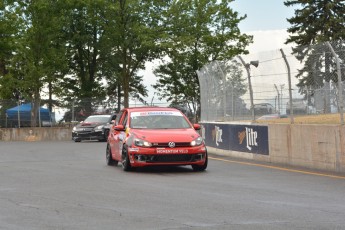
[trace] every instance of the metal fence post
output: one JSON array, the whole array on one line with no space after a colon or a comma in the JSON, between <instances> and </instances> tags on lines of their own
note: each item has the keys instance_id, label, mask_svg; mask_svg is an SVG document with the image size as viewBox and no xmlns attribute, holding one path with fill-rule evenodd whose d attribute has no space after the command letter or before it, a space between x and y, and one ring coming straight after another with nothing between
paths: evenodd
<instances>
[{"instance_id":1,"label":"metal fence post","mask_svg":"<svg viewBox=\"0 0 345 230\"><path fill-rule=\"evenodd\" d=\"M39 125L39 127L42 127L41 114L41 104L39 99L38 111Z\"/></svg>"},{"instance_id":2,"label":"metal fence post","mask_svg":"<svg viewBox=\"0 0 345 230\"><path fill-rule=\"evenodd\" d=\"M290 67L285 54L283 51L283 49L280 49L282 55L284 59L285 63L287 67L288 73L289 94L289 98L290 120L291 124L295 123L294 122L293 112L292 97L291 79L291 74Z\"/></svg>"},{"instance_id":3,"label":"metal fence post","mask_svg":"<svg viewBox=\"0 0 345 230\"><path fill-rule=\"evenodd\" d=\"M226 99L226 76L223 71L221 67L218 62L219 61L215 61L217 65L217 66L220 70L222 74L223 84L223 104L224 108L223 109L223 113L224 119L223 117L224 121L226 117L226 108L227 104Z\"/></svg>"},{"instance_id":4,"label":"metal fence post","mask_svg":"<svg viewBox=\"0 0 345 230\"><path fill-rule=\"evenodd\" d=\"M75 114L74 116L75 113L74 108L75 104L74 106L75 101L73 98L72 104L72 108L71 112L72 112L71 118L71 122L74 122L75 120L75 116L74 118Z\"/></svg>"},{"instance_id":5,"label":"metal fence post","mask_svg":"<svg viewBox=\"0 0 345 230\"><path fill-rule=\"evenodd\" d=\"M250 68L250 64L244 62L244 61L241 56L238 56L240 60L245 68L247 72L248 78L249 90L250 94L251 110L252 116L252 120L255 121L255 111L253 99L253 92L251 83Z\"/></svg>"},{"instance_id":6,"label":"metal fence post","mask_svg":"<svg viewBox=\"0 0 345 230\"><path fill-rule=\"evenodd\" d=\"M281 114L280 109L281 111L280 102L280 94L276 84L274 84L274 86L277 92L277 98L278 104L277 102L278 110L278 114Z\"/></svg>"},{"instance_id":7,"label":"metal fence post","mask_svg":"<svg viewBox=\"0 0 345 230\"><path fill-rule=\"evenodd\" d=\"M326 43L330 50L331 50L332 54L336 60L337 69L338 81L338 96L339 110L341 122L341 125L344 125L343 107L342 89L341 72L339 59L333 48L329 42L327 41Z\"/></svg>"},{"instance_id":8,"label":"metal fence post","mask_svg":"<svg viewBox=\"0 0 345 230\"><path fill-rule=\"evenodd\" d=\"M209 80L211 80L211 75L210 75L207 67L205 67L205 73L207 74L206 78L207 88L207 117L208 121L210 118L209 113L210 103L209 99L210 101L209 87L208 89L209 85ZM217 109L216 111L216 118L217 116ZM213 88L213 85L212 86Z\"/></svg>"},{"instance_id":9,"label":"metal fence post","mask_svg":"<svg viewBox=\"0 0 345 230\"><path fill-rule=\"evenodd\" d=\"M20 100L18 100L18 128L20 128Z\"/></svg>"}]
</instances>

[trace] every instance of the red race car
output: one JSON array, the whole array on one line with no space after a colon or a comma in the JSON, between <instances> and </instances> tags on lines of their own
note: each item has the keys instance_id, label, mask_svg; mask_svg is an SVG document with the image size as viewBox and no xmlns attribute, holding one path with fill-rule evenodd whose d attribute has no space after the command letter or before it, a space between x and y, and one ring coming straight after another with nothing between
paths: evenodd
<instances>
[{"instance_id":1,"label":"red race car","mask_svg":"<svg viewBox=\"0 0 345 230\"><path fill-rule=\"evenodd\" d=\"M198 124L192 125L188 119L180 110L173 108L151 107L136 107L134 108L126 108L121 111L116 120L109 134L106 151L106 161L108 165L116 165L121 162L124 171L131 171L133 168L154 165L191 165L194 171L204 171L207 167L208 161L207 150L203 139L197 131L202 127Z\"/></svg>"}]
</instances>

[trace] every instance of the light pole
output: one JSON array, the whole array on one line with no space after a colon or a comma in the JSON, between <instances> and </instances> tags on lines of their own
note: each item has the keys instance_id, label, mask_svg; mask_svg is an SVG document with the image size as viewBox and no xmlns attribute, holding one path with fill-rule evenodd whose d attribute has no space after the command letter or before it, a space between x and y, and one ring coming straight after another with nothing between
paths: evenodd
<instances>
[{"instance_id":1,"label":"light pole","mask_svg":"<svg viewBox=\"0 0 345 230\"><path fill-rule=\"evenodd\" d=\"M252 120L255 121L255 112L253 100L253 92L251 82L250 69L250 65L252 65L256 67L258 67L259 63L259 61L250 61L250 63L245 63L241 56L238 56L240 60L245 68L247 72L248 78L249 90L250 94L251 110L252 116Z\"/></svg>"}]
</instances>

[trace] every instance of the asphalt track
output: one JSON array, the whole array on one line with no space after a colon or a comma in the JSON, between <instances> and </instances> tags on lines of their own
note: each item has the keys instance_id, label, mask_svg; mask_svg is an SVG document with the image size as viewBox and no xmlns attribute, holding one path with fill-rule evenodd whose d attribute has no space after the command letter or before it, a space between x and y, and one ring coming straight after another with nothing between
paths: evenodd
<instances>
[{"instance_id":1,"label":"asphalt track","mask_svg":"<svg viewBox=\"0 0 345 230\"><path fill-rule=\"evenodd\" d=\"M181 229L185 230L206 229L345 229L345 176L282 167L254 162L243 161L210 154L209 167L205 172L193 172L190 167L154 167L141 169L134 172L124 172L120 166L110 167L105 164L105 142L86 142L76 143L71 142L0 142L0 230L26 229L84 229L155 229L164 230Z\"/></svg>"}]
</instances>

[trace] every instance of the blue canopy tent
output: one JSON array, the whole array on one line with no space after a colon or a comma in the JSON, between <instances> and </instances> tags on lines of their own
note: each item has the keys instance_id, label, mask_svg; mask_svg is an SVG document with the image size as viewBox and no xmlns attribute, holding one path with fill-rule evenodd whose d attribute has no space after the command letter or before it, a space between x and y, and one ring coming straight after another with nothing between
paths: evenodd
<instances>
[{"instance_id":1,"label":"blue canopy tent","mask_svg":"<svg viewBox=\"0 0 345 230\"><path fill-rule=\"evenodd\" d=\"M31 103L26 103L28 104L23 104L6 110L6 117L10 127L14 127L26 126L31 126ZM42 124L42 122L52 122L52 117L50 112L48 109L40 107L39 110L39 114L37 114L37 118L38 124ZM18 125L20 121L20 126Z\"/></svg>"}]
</instances>

